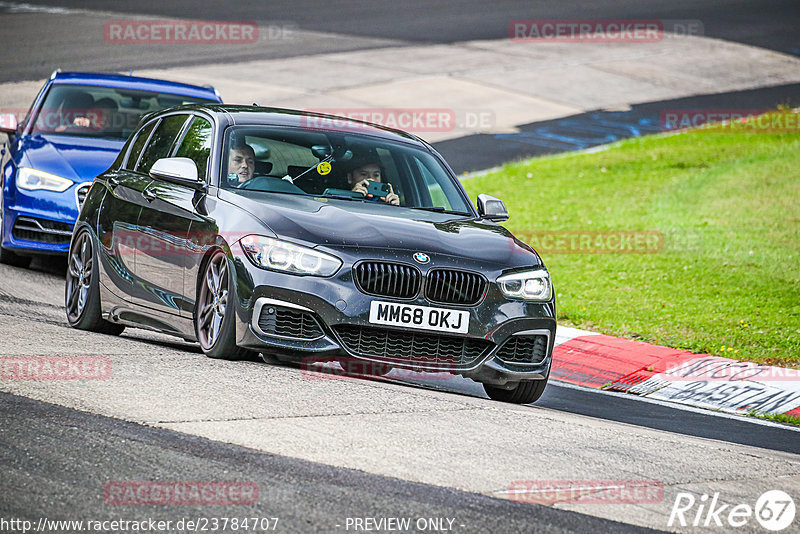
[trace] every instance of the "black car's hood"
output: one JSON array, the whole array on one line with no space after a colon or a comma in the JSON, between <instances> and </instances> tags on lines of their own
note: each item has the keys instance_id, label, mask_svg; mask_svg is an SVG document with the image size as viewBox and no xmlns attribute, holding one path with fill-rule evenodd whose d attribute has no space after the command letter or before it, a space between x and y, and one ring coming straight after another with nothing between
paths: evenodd
<instances>
[{"instance_id":1,"label":"black car's hood","mask_svg":"<svg viewBox=\"0 0 800 534\"><path fill-rule=\"evenodd\" d=\"M433 254L443 254L508 265L537 265L541 263L537 254L526 244L515 238L509 231L495 223L447 214L384 205L368 202L322 199L304 196L249 192L247 196L222 192L221 198L235 203L260 219L280 238L310 246L321 246L329 249L356 248L398 249Z\"/></svg>"}]
</instances>

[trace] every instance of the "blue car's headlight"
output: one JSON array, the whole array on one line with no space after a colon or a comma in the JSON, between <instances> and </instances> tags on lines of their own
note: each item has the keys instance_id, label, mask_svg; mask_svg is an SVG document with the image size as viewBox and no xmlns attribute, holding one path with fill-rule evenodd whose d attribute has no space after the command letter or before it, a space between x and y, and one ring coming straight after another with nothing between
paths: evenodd
<instances>
[{"instance_id":1,"label":"blue car's headlight","mask_svg":"<svg viewBox=\"0 0 800 534\"><path fill-rule=\"evenodd\" d=\"M342 261L336 257L310 248L297 245L264 236L250 235L241 239L240 244L247 256L258 266L268 269L295 274L309 275L326 277L334 274L342 266Z\"/></svg>"},{"instance_id":2,"label":"blue car's headlight","mask_svg":"<svg viewBox=\"0 0 800 534\"><path fill-rule=\"evenodd\" d=\"M508 298L528 300L545 302L551 300L552 296L552 286L549 274L546 270L532 270L504 275L497 278L497 284L502 293Z\"/></svg>"},{"instance_id":3,"label":"blue car's headlight","mask_svg":"<svg viewBox=\"0 0 800 534\"><path fill-rule=\"evenodd\" d=\"M75 183L72 180L41 171L32 168L20 167L16 182L18 187L25 190L46 190L58 192L63 192Z\"/></svg>"}]
</instances>

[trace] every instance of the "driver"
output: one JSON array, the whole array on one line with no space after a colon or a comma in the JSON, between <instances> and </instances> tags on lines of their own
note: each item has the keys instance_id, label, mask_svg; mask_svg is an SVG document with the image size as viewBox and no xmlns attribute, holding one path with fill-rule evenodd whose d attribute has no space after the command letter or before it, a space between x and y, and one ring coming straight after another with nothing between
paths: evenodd
<instances>
[{"instance_id":1,"label":"driver","mask_svg":"<svg viewBox=\"0 0 800 534\"><path fill-rule=\"evenodd\" d=\"M381 182L382 178L381 168L378 162L368 162L354 169L347 174L347 180L352 191L361 193L367 198L371 198L374 196L368 193L368 181ZM400 201L398 195L394 193L391 183L388 183L390 190L388 195L382 199L385 202L394 205L399 205Z\"/></svg>"},{"instance_id":2,"label":"driver","mask_svg":"<svg viewBox=\"0 0 800 534\"><path fill-rule=\"evenodd\" d=\"M253 178L255 167L255 153L253 148L245 143L234 144L230 149L229 154L227 175L230 183L234 185L240 185Z\"/></svg>"}]
</instances>

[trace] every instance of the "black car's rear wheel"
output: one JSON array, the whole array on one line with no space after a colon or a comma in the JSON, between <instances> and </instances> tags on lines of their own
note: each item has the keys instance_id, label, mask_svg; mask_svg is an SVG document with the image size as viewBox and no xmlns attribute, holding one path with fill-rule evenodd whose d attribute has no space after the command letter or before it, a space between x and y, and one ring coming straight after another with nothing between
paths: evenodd
<instances>
[{"instance_id":1,"label":"black car's rear wheel","mask_svg":"<svg viewBox=\"0 0 800 534\"><path fill-rule=\"evenodd\" d=\"M218 359L237 360L249 356L249 351L238 347L235 342L234 310L230 290L233 285L233 277L230 271L226 255L221 251L216 251L205 266L200 279L197 303L195 308L194 321L197 338L204 353L209 357Z\"/></svg>"},{"instance_id":2,"label":"black car's rear wheel","mask_svg":"<svg viewBox=\"0 0 800 534\"><path fill-rule=\"evenodd\" d=\"M69 324L74 328L113 335L118 335L124 330L124 326L108 322L102 318L99 291L99 274L91 236L88 231L82 229L73 241L69 252L65 291L65 301L66 313Z\"/></svg>"},{"instance_id":3,"label":"black car's rear wheel","mask_svg":"<svg viewBox=\"0 0 800 534\"><path fill-rule=\"evenodd\" d=\"M541 380L520 382L514 389L504 389L486 384L482 384L486 393L491 399L499 401L520 404L527 404L536 402L542 395L547 384L547 379Z\"/></svg>"}]
</instances>

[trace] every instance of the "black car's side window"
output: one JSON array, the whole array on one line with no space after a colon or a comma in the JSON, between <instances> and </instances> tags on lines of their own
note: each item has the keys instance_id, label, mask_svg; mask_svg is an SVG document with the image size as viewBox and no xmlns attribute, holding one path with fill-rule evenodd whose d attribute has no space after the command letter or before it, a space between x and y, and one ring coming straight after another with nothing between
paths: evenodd
<instances>
[{"instance_id":1,"label":"black car's side window","mask_svg":"<svg viewBox=\"0 0 800 534\"><path fill-rule=\"evenodd\" d=\"M135 169L137 163L143 147L150 135L157 121L153 121L139 132L133 144L125 166L126 169L131 170Z\"/></svg>"},{"instance_id":2,"label":"black car's side window","mask_svg":"<svg viewBox=\"0 0 800 534\"><path fill-rule=\"evenodd\" d=\"M162 120L151 137L150 141L145 149L135 170L142 173L148 173L155 162L161 158L169 157L172 148L177 136L181 131L189 115L171 115Z\"/></svg>"},{"instance_id":3,"label":"black car's side window","mask_svg":"<svg viewBox=\"0 0 800 534\"><path fill-rule=\"evenodd\" d=\"M176 157L186 157L191 159L195 162L198 172L198 178L201 180L205 179L208 160L211 152L212 136L212 126L210 122L204 118L200 117L195 117L187 130L179 147L175 154Z\"/></svg>"}]
</instances>

